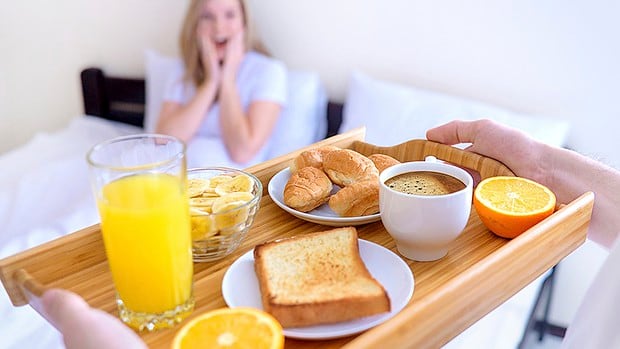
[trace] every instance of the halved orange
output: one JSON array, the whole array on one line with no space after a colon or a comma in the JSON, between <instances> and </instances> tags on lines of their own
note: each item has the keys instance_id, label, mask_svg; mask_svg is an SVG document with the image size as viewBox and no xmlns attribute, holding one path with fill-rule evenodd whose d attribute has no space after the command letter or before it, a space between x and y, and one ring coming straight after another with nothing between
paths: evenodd
<instances>
[{"instance_id":1,"label":"halved orange","mask_svg":"<svg viewBox=\"0 0 620 349\"><path fill-rule=\"evenodd\" d=\"M555 208L556 198L553 192L543 185L534 181L520 177L499 176L488 178L480 182L474 191L473 204L483 224L494 233L504 238L514 238L552 214Z\"/></svg>"},{"instance_id":2,"label":"halved orange","mask_svg":"<svg viewBox=\"0 0 620 349\"><path fill-rule=\"evenodd\" d=\"M257 309L244 307L237 307L233 308L222 308L206 312L193 319L181 328L175 336L172 347L174 349L215 348L224 348L228 349L243 348L282 349L284 344L284 337L282 328L278 321L268 313Z\"/></svg>"}]
</instances>

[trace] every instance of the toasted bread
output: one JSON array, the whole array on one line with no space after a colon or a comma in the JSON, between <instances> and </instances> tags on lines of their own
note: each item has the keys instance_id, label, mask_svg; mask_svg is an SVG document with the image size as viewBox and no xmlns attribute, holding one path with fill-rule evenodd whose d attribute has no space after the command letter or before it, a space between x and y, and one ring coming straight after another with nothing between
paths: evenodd
<instances>
[{"instance_id":1,"label":"toasted bread","mask_svg":"<svg viewBox=\"0 0 620 349\"><path fill-rule=\"evenodd\" d=\"M263 307L279 321L283 327L299 327L346 321L390 311L390 300L383 286L372 277L360 257L356 229L352 227L344 227L261 244L254 249L255 269L259 282Z\"/></svg>"}]
</instances>

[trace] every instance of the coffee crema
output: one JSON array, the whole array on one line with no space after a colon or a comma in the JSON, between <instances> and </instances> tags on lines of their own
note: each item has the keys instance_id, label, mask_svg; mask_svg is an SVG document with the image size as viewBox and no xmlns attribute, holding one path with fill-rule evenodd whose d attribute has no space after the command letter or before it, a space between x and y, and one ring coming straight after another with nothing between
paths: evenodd
<instances>
[{"instance_id":1,"label":"coffee crema","mask_svg":"<svg viewBox=\"0 0 620 349\"><path fill-rule=\"evenodd\" d=\"M431 196L438 195L447 195L464 189L466 186L462 181L450 175L442 173L430 171L413 171L400 174L390 178L385 181L385 185L391 189L397 191L407 194Z\"/></svg>"}]
</instances>

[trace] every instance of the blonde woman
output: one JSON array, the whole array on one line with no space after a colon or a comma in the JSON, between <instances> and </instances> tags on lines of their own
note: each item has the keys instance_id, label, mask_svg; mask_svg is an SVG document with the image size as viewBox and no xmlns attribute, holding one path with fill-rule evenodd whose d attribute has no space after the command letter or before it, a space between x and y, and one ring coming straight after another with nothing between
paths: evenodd
<instances>
[{"instance_id":1,"label":"blonde woman","mask_svg":"<svg viewBox=\"0 0 620 349\"><path fill-rule=\"evenodd\" d=\"M281 110L286 102L287 89L286 82L286 68L282 63L265 55L257 40L251 36L247 7L242 0L193 0L189 7L180 36L181 53L184 67L175 74L168 84L157 127L157 132L175 136L189 143L196 138L220 139L231 162L245 164L264 160L265 146L275 126ZM212 149L200 149L208 154Z\"/></svg>"}]
</instances>

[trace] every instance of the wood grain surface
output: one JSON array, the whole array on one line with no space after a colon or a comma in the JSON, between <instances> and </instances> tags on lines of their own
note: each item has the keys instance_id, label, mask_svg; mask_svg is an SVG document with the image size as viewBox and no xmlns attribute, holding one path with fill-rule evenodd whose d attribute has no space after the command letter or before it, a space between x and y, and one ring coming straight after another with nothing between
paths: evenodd
<instances>
[{"instance_id":1,"label":"wood grain surface","mask_svg":"<svg viewBox=\"0 0 620 349\"><path fill-rule=\"evenodd\" d=\"M364 333L334 340L314 341L286 339L285 348L405 348L440 347L545 272L584 242L592 210L594 194L585 192L581 197L563 206L552 215L515 239L509 240L498 237L486 229L473 209L467 227L451 246L448 255L439 260L431 262L416 262L404 259L411 268L415 278L415 290L409 305L392 319ZM221 294L221 283L226 270L236 259L259 243L331 228L303 221L287 213L274 204L266 191L269 180L303 150L324 145L334 145L355 150L363 154L383 153L404 161L422 160L429 155L474 170L482 178L498 175L512 175L509 169L497 161L451 147L423 140L415 140L391 147L379 147L363 142L365 130L361 128L345 134L335 136L308 147L247 169L261 180L265 189L260 209L247 237L236 251L220 261L194 264L194 294L197 306L190 319L206 311L226 306ZM37 309L37 298L45 288L58 287L73 291L85 298L90 305L117 315L113 285L98 224L7 258L0 260L0 278L15 306L30 305ZM394 243L380 221L357 227L359 237L382 245L398 254ZM181 326L141 335L150 348L168 348L175 334Z\"/></svg>"}]
</instances>

